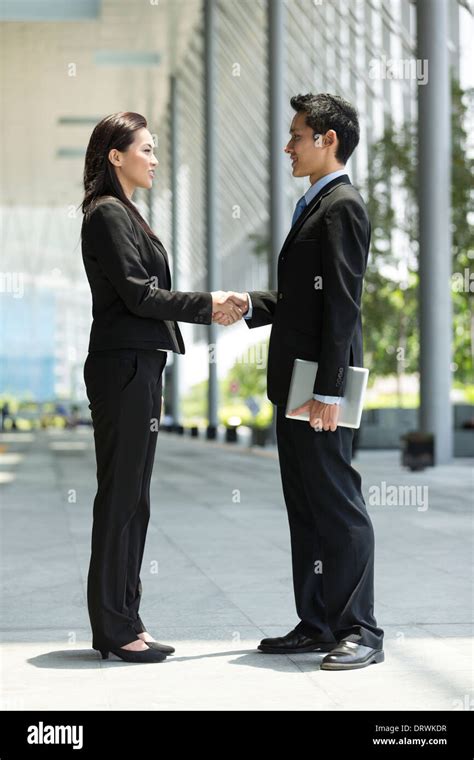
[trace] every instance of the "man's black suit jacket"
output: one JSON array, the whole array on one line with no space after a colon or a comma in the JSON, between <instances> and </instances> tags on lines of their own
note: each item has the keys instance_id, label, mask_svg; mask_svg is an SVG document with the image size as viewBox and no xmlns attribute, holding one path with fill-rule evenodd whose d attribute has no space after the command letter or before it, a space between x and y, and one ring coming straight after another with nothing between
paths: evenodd
<instances>
[{"instance_id":1,"label":"man's black suit jacket","mask_svg":"<svg viewBox=\"0 0 474 760\"><path fill-rule=\"evenodd\" d=\"M152 239L141 226L132 212L119 200L112 196L101 196L84 216L81 231L83 261L91 289L93 321L90 334L89 351L117 348L131 348L168 349L180 353L186 352L177 321L205 324L212 322L212 298L211 293L170 291L171 277L166 250L157 238Z\"/></svg>"},{"instance_id":2,"label":"man's black suit jacket","mask_svg":"<svg viewBox=\"0 0 474 760\"><path fill-rule=\"evenodd\" d=\"M294 359L299 358L318 362L318 371L313 393L343 397L348 366L363 366L363 351L361 313L361 298L370 242L371 229L366 207L359 193L352 185L347 175L342 175L329 182L311 202L291 229L279 255L277 291L267 292L255 291L250 293L253 306L252 318L246 322L252 328L272 323L267 370L267 395L275 405L286 405Z\"/></svg>"}]
</instances>

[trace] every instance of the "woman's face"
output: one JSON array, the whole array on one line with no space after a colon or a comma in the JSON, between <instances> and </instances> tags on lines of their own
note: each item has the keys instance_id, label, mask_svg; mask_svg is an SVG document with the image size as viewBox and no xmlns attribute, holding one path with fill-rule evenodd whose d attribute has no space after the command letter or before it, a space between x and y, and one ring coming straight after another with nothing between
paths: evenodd
<instances>
[{"instance_id":1,"label":"woman's face","mask_svg":"<svg viewBox=\"0 0 474 760\"><path fill-rule=\"evenodd\" d=\"M152 185L155 167L158 165L158 161L154 154L154 144L152 136L147 128L141 128L135 132L135 138L133 142L124 153L113 148L109 153L109 159L114 166L118 177L122 185L127 196L130 198L136 188L139 187L150 189Z\"/></svg>"}]
</instances>

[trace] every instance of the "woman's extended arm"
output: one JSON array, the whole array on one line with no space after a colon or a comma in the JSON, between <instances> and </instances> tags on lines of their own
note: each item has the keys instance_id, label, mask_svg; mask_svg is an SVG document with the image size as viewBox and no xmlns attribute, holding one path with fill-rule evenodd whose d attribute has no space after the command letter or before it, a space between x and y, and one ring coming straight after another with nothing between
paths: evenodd
<instances>
[{"instance_id":1,"label":"woman's extended arm","mask_svg":"<svg viewBox=\"0 0 474 760\"><path fill-rule=\"evenodd\" d=\"M170 291L157 287L153 280L142 264L135 240L133 226L126 210L115 203L102 203L95 208L83 228L83 238L116 291L131 312L141 317L206 324L211 324L213 310L235 313L237 307L231 303L222 303L222 297L220 293Z\"/></svg>"}]
</instances>

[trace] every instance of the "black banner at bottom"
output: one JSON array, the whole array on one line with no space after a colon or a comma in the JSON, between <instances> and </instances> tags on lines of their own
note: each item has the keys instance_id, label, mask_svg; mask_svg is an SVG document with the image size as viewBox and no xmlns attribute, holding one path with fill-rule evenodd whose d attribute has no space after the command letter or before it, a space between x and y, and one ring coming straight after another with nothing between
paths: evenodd
<instances>
[{"instance_id":1,"label":"black banner at bottom","mask_svg":"<svg viewBox=\"0 0 474 760\"><path fill-rule=\"evenodd\" d=\"M260 745L266 752L282 750L282 741L296 744L293 750L307 752L309 747L319 754L321 750L373 758L449 758L473 760L472 715L469 711L440 712L436 711L383 711L377 712L349 711L246 711L209 713L197 710L184 712L170 711L13 711L3 712L0 736L0 760L14 760L25 757L92 757L104 752L120 758L133 752L133 757L192 748L193 752L213 749L221 754L239 749L250 752ZM251 734L247 730L254 721Z\"/></svg>"}]
</instances>

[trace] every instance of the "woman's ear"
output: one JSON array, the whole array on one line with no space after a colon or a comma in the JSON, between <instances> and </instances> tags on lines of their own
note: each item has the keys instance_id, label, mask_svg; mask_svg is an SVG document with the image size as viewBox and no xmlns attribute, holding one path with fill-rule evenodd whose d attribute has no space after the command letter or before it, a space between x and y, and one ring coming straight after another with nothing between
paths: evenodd
<instances>
[{"instance_id":1,"label":"woman's ear","mask_svg":"<svg viewBox=\"0 0 474 760\"><path fill-rule=\"evenodd\" d=\"M109 152L108 157L109 161L115 166L120 166L120 154L118 150L116 149L111 149Z\"/></svg>"}]
</instances>

